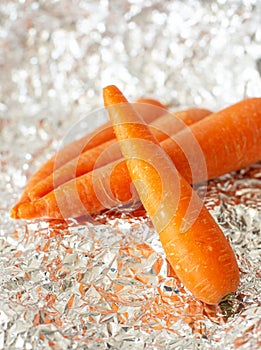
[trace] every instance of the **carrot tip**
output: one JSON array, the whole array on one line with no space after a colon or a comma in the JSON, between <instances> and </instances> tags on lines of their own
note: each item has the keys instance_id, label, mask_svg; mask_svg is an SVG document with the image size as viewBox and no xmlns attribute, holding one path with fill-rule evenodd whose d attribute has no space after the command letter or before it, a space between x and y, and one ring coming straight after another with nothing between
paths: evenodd
<instances>
[{"instance_id":1,"label":"carrot tip","mask_svg":"<svg viewBox=\"0 0 261 350\"><path fill-rule=\"evenodd\" d=\"M112 97L115 102L114 104L121 103L126 103L128 102L126 98L122 95L121 91L114 85L110 85L103 88L103 95L104 103L105 107L109 107L112 103L111 104Z\"/></svg>"},{"instance_id":2,"label":"carrot tip","mask_svg":"<svg viewBox=\"0 0 261 350\"><path fill-rule=\"evenodd\" d=\"M31 202L27 202L29 203L21 203L16 210L17 212L16 211L17 218L26 219L33 219L37 217L38 216L35 209L35 205Z\"/></svg>"},{"instance_id":3,"label":"carrot tip","mask_svg":"<svg viewBox=\"0 0 261 350\"><path fill-rule=\"evenodd\" d=\"M27 194L23 194L19 201L17 202L11 210L10 213L10 217L14 219L18 219L20 218L19 213L19 209L22 204L29 203L30 201L30 199Z\"/></svg>"},{"instance_id":4,"label":"carrot tip","mask_svg":"<svg viewBox=\"0 0 261 350\"><path fill-rule=\"evenodd\" d=\"M11 209L10 213L10 217L14 219L18 219L19 218L18 213L19 204L17 204Z\"/></svg>"}]
</instances>

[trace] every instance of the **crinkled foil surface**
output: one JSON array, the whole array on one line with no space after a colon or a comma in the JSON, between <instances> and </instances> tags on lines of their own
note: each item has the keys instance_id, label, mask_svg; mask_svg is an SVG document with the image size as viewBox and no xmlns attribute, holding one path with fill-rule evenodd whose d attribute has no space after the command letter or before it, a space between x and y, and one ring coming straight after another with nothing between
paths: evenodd
<instances>
[{"instance_id":1,"label":"crinkled foil surface","mask_svg":"<svg viewBox=\"0 0 261 350\"><path fill-rule=\"evenodd\" d=\"M8 0L0 2L0 148L1 163L0 184L1 195L0 214L0 349L238 349L261 349L260 218L261 168L258 164L209 182L206 203L211 212L229 238L237 256L241 273L241 283L236 295L219 306L208 306L198 301L181 285L169 267L156 233L145 216L127 212L101 215L91 222L82 222L71 220L66 223L41 221L32 222L14 221L9 218L9 210L17 200L30 175L56 150L63 137L74 124L94 109L102 106L101 89L108 83L117 84L131 100L141 96L155 97L174 108L182 106L201 106L216 110L248 96L260 96L261 36L261 2L257 0L212 1L102 0Z\"/></svg>"}]
</instances>

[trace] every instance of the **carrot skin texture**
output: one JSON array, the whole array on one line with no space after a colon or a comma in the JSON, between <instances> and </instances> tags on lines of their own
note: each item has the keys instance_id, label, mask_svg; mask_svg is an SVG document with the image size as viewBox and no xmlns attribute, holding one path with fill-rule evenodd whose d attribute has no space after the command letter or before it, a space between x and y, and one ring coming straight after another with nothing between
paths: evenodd
<instances>
[{"instance_id":1,"label":"carrot skin texture","mask_svg":"<svg viewBox=\"0 0 261 350\"><path fill-rule=\"evenodd\" d=\"M93 170L95 168L103 166L118 159L122 156L119 146L114 138L112 139L85 151L75 158L60 167L34 186L32 188L28 193L28 195L31 201L38 199L42 197L64 183L76 177L83 175L88 172ZM169 113L158 118L150 123L151 130L158 140L160 142L181 130L186 125L190 125L196 121L200 120L210 114L211 112L205 109L192 108L187 110L174 112L173 115Z\"/></svg>"},{"instance_id":2,"label":"carrot skin texture","mask_svg":"<svg viewBox=\"0 0 261 350\"><path fill-rule=\"evenodd\" d=\"M121 161L115 161L101 168L94 169L91 174L87 173L82 176L79 171L76 179L72 179L61 185L59 190L55 189L54 193L50 192L40 198L35 199L34 202L22 203L11 213L14 218L34 219L40 217L61 219L71 217L75 217L99 212L105 209L117 206L123 203L127 203L134 197L138 200L136 193L133 194L130 187L131 181L124 159ZM193 108L188 110L174 112L174 116L171 114L164 115L151 123L151 129L160 141L168 137L167 132L171 134L184 128L186 124L188 125L205 117L212 112L208 111L210 110ZM53 181L59 181L58 178L50 179L48 185L44 180L41 186L45 192ZM96 153L101 147L101 145L85 153ZM72 193L73 189L75 192L67 202L65 194ZM79 209L71 204L74 198L79 205ZM74 177L75 164L69 164L72 170L72 176ZM88 161L84 166L89 167L91 157L87 155ZM106 142L106 147L115 142L112 140ZM84 208L78 200L78 195L84 204ZM60 172L64 170L62 166L56 171ZM83 153L82 163L86 161ZM111 196L106 195L111 190ZM85 198L93 198L89 201ZM81 186L81 191L78 190Z\"/></svg>"},{"instance_id":3,"label":"carrot skin texture","mask_svg":"<svg viewBox=\"0 0 261 350\"><path fill-rule=\"evenodd\" d=\"M121 150L126 159L127 167L145 208L152 220L160 236L160 239L169 261L177 275L186 287L200 300L210 304L217 304L223 297L237 289L239 281L239 271L233 251L221 230L190 186L179 173L174 181L179 181L180 197L177 206L164 199L168 196L175 197L175 193L170 185L164 189L164 183L169 184L168 172L175 173L176 169L142 120L118 89L114 86L110 86L104 89L104 95L105 105L108 109L117 139L119 141ZM184 232L182 229L183 221L193 193L195 197L194 206L199 208L198 217ZM149 148L151 143L159 146L152 152L145 153L143 146L147 144ZM163 226L160 218L168 216L171 209L173 213ZM147 161L149 155L151 160L156 157L157 166ZM166 172L158 173L161 168L166 168ZM145 143L140 143L139 139L145 140ZM143 191L145 185L148 191Z\"/></svg>"},{"instance_id":4,"label":"carrot skin texture","mask_svg":"<svg viewBox=\"0 0 261 350\"><path fill-rule=\"evenodd\" d=\"M102 159L99 163L99 167L107 164L106 163L112 162L122 156L118 147L115 148L116 142L113 138L112 140L107 141L80 154L80 156L72 159L57 169L51 174L46 177L41 181L34 186L32 188L28 193L28 196L31 201L38 199L42 197L64 183L91 171L92 171L98 159L101 154L103 155ZM114 152L106 152L107 147L111 150L112 146Z\"/></svg>"},{"instance_id":5,"label":"carrot skin texture","mask_svg":"<svg viewBox=\"0 0 261 350\"><path fill-rule=\"evenodd\" d=\"M186 148L188 153L193 151L190 145L190 136L193 135L198 142L203 152L208 171L207 176L209 178L217 177L227 172L234 171L252 164L261 160L261 147L260 143L261 137L261 98L252 98L242 101L209 116L175 135L174 139L167 139L161 143L161 146L170 157L180 172L187 181L192 183L190 164L188 162L182 150ZM86 183L85 190L81 195L82 197L86 196L90 198L93 191L93 186L92 181L97 178L104 179L110 176L110 189L112 193L118 201L109 201L105 204L105 202L94 198L93 203L87 205L81 215L90 214L94 214L108 208L115 207L121 202L127 202L131 200L132 196L130 189L131 180L125 162L115 163L93 170L92 174L86 174L76 180ZM46 205L40 205L39 201L46 202L44 197L26 206L20 205L10 214L15 218L32 219L42 217L52 217L49 210L43 210ZM207 180L203 173L196 165L197 177L193 182ZM71 185L71 181L62 185L65 192L70 191ZM52 210L53 217L62 217L58 212L56 213ZM217 139L216 135L222 131L222 139ZM32 205L42 209L37 210L29 209ZM227 129L221 126L226 124L226 120L229 121ZM69 216L75 216L75 212L71 211ZM112 169L117 165L117 172ZM220 125L217 130L214 125ZM236 148L237 150L235 155L233 149ZM56 207L55 200L52 205ZM244 131L248 137L244 137ZM244 124L244 128L239 127Z\"/></svg>"},{"instance_id":6,"label":"carrot skin texture","mask_svg":"<svg viewBox=\"0 0 261 350\"><path fill-rule=\"evenodd\" d=\"M81 152L96 146L101 142L105 142L115 137L109 121L98 128L94 131L75 141L65 146L62 151L59 155L59 165L57 159L57 155L59 152L55 153L50 159L41 166L39 170L34 173L27 184L21 197L18 204L29 200L28 193L31 188L41 180L49 175L53 172L54 168L62 165L70 160L76 156Z\"/></svg>"},{"instance_id":7,"label":"carrot skin texture","mask_svg":"<svg viewBox=\"0 0 261 350\"><path fill-rule=\"evenodd\" d=\"M167 110L167 106L163 104L158 100L153 98L149 98L143 97L136 100L137 105L138 104L144 104L153 105Z\"/></svg>"},{"instance_id":8,"label":"carrot skin texture","mask_svg":"<svg viewBox=\"0 0 261 350\"><path fill-rule=\"evenodd\" d=\"M19 204L30 200L28 193L35 185L45 178L50 175L53 171L79 155L79 154L110 140L115 139L115 136L110 121L109 121L104 124L93 131L82 137L68 144L61 150L57 152L34 173L27 184L19 201L14 208L18 208ZM167 107L155 99L140 98L138 103L136 104L137 108L142 110L140 112L145 114L143 116L147 122L150 122L157 118L165 113L163 112L167 110ZM149 108L154 105L154 108ZM147 108L143 107L147 105Z\"/></svg>"},{"instance_id":9,"label":"carrot skin texture","mask_svg":"<svg viewBox=\"0 0 261 350\"><path fill-rule=\"evenodd\" d=\"M132 193L130 189L131 180L125 162L119 163L116 161L105 166L92 171L67 182L40 198L32 202L27 202L21 203L11 212L11 216L15 219L19 218L29 220L41 218L63 219L97 213L105 209L115 207L125 202L128 203L132 197ZM108 189L112 194L111 198L108 198ZM71 193L71 198L65 195ZM98 190L99 195L96 194ZM76 207L78 203L79 208ZM80 203L78 199L80 197Z\"/></svg>"},{"instance_id":10,"label":"carrot skin texture","mask_svg":"<svg viewBox=\"0 0 261 350\"><path fill-rule=\"evenodd\" d=\"M226 173L239 170L248 166L261 160L261 98L250 98L241 101L220 111L208 116L204 119L175 135L174 140L168 139L162 142L161 146L174 162L177 168L186 179L190 183L200 182L206 180L205 175L200 167L197 166L197 160L195 155L193 155L193 149L190 144L189 132L195 137L204 155L207 171L208 179L215 178ZM193 180L191 177L191 166L195 171ZM183 151L186 150L186 157ZM191 158L188 164L188 158Z\"/></svg>"}]
</instances>

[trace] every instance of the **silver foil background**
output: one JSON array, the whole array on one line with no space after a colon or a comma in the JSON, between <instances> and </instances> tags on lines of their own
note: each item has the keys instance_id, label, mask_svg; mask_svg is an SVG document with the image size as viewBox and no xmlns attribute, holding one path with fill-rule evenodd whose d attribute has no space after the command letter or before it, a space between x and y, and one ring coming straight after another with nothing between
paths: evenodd
<instances>
[{"instance_id":1,"label":"silver foil background","mask_svg":"<svg viewBox=\"0 0 261 350\"><path fill-rule=\"evenodd\" d=\"M1 192L0 213L0 349L254 349L261 348L261 272L260 241L261 229L261 165L256 163L252 167L209 181L206 204L229 238L238 258L241 272L241 284L236 295L218 307L208 306L194 299L179 282L167 264L163 251L149 220L129 213L101 215L93 222L79 222L72 220L67 223L39 221L33 222L14 221L9 218L9 210L19 197L26 182L35 169L54 152L69 129L89 112L102 105L101 92L103 85L115 83L133 100L141 96L155 97L173 108L194 105L217 110L248 96L260 96L261 28L261 2L257 0L233 1L169 1L47 0L8 0L0 2L0 155L1 159L0 188Z\"/></svg>"}]
</instances>

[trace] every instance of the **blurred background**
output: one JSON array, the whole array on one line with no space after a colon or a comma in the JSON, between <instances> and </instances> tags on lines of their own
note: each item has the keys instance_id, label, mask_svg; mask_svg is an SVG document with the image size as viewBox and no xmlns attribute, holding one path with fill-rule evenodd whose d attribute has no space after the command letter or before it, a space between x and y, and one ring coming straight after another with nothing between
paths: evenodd
<instances>
[{"instance_id":1,"label":"blurred background","mask_svg":"<svg viewBox=\"0 0 261 350\"><path fill-rule=\"evenodd\" d=\"M261 54L260 1L251 0L243 1L236 0L202 1L193 0L179 1L160 1L156 0L136 1L47 0L7 0L0 3L0 63L1 75L0 79L1 117L7 116L18 121L23 115L33 124L42 119L53 119L69 125L71 121L82 117L94 106L102 106L101 93L103 85L115 83L132 99L145 95L155 97L170 105L200 105L210 108L218 108L247 96L255 96L260 94L261 86L259 73Z\"/></svg>"}]
</instances>

